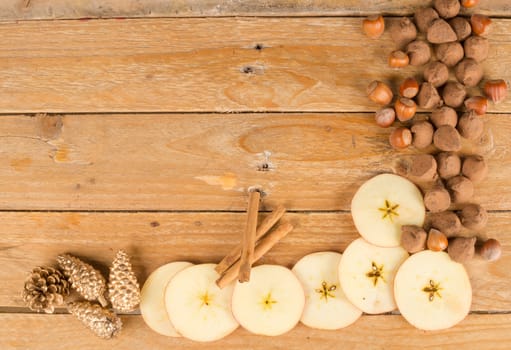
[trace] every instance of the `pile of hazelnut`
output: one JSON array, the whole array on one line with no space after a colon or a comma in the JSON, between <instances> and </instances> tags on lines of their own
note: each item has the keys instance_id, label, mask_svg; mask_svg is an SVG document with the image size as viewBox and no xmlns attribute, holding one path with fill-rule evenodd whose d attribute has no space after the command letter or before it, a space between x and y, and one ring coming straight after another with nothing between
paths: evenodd
<instances>
[{"instance_id":1,"label":"pile of hazelnut","mask_svg":"<svg viewBox=\"0 0 511 350\"><path fill-rule=\"evenodd\" d=\"M468 8L477 6L478 0L433 0L433 7L421 8L415 12L413 22L408 16L391 23L389 32L398 49L390 53L388 63L391 68L400 69L409 66L425 66L421 78L411 77L404 79L398 88L398 95L395 101L392 88L386 83L376 80L368 84L367 93L370 99L383 107L375 112L375 123L384 128L400 123L390 134L389 141L393 148L400 150L412 145L417 149L433 153L416 155L403 167L404 174L417 184L430 184L424 195L425 206L431 213L425 226L429 233L422 227L403 226L402 244L411 254L426 248L437 251L446 250L453 260L463 263L476 255L491 261L499 258L501 251L499 241L492 239L479 241L473 232L484 229L488 218L486 210L478 204L469 203L474 193L474 183L480 182L487 176L488 168L485 159L479 155L458 155L462 148L462 138L473 141L480 139L484 130L484 123L481 117L485 115L489 100L497 104L506 98L508 86L504 80L487 80L481 85L484 95L468 97L467 88L478 87L483 79L483 70L480 63L488 57L489 45L487 37L493 21L485 15L473 14L469 19L458 15L462 6ZM386 29L383 16L370 16L363 21L363 30L369 38L378 39ZM414 118L418 108L431 111L426 119ZM450 68L456 80L450 80ZM450 210L453 204L459 211Z\"/></svg>"}]
</instances>

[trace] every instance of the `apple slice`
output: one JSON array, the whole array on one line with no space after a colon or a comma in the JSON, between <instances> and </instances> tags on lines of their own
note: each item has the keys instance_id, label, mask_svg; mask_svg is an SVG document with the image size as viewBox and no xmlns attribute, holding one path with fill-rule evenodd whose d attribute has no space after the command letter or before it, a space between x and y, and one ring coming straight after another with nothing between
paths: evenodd
<instances>
[{"instance_id":1,"label":"apple slice","mask_svg":"<svg viewBox=\"0 0 511 350\"><path fill-rule=\"evenodd\" d=\"M220 290L215 282L220 276L215 270L215 264L200 264L186 268L175 275L168 283L165 294L165 305L171 322L181 335L189 339L202 342L213 341L223 338L232 332L239 326L232 314L231 307L231 299L234 286L230 285Z\"/></svg>"},{"instance_id":2,"label":"apple slice","mask_svg":"<svg viewBox=\"0 0 511 350\"><path fill-rule=\"evenodd\" d=\"M391 311L396 309L393 292L394 278L398 268L408 257L408 253L401 247L379 247L371 244L361 238L352 242L345 250L340 261L338 268L340 284L348 300L361 310L369 314L377 314Z\"/></svg>"},{"instance_id":3,"label":"apple slice","mask_svg":"<svg viewBox=\"0 0 511 350\"><path fill-rule=\"evenodd\" d=\"M304 291L297 277L287 268L276 265L260 265L252 269L249 282L242 283L236 282L232 298L232 312L242 327L255 334L274 336L280 335L292 329L300 320L304 308L305 298Z\"/></svg>"},{"instance_id":4,"label":"apple slice","mask_svg":"<svg viewBox=\"0 0 511 350\"><path fill-rule=\"evenodd\" d=\"M332 330L343 328L353 323L361 316L362 312L346 299L339 282L338 273L338 267L342 254L335 252L317 252L305 256L296 263L292 270L301 282L305 292L305 307L301 318L301 322L312 328Z\"/></svg>"},{"instance_id":5,"label":"apple slice","mask_svg":"<svg viewBox=\"0 0 511 350\"><path fill-rule=\"evenodd\" d=\"M400 176L392 174L382 174L374 177L367 181L358 189L353 198L351 204L351 210L353 219L358 232L370 243L384 247L395 247L400 245L401 233L401 226L406 225L414 225L422 227L425 219L425 208L422 194L416 186L408 180Z\"/></svg>"},{"instance_id":6,"label":"apple slice","mask_svg":"<svg viewBox=\"0 0 511 350\"><path fill-rule=\"evenodd\" d=\"M396 302L400 312L407 321L417 328L424 330L440 330L454 326L466 317L470 310L472 295L472 291L468 275L463 265L450 259L447 253L426 250L411 256L399 269L395 277L394 290Z\"/></svg>"},{"instance_id":7,"label":"apple slice","mask_svg":"<svg viewBox=\"0 0 511 350\"><path fill-rule=\"evenodd\" d=\"M187 267L194 265L188 262L178 261L180 262L172 262L162 266L153 271L147 279L141 290L140 311L145 322L151 329L160 334L173 337L180 337L180 335L171 323L168 316L165 305L165 290L169 281L173 278L175 274Z\"/></svg>"}]
</instances>

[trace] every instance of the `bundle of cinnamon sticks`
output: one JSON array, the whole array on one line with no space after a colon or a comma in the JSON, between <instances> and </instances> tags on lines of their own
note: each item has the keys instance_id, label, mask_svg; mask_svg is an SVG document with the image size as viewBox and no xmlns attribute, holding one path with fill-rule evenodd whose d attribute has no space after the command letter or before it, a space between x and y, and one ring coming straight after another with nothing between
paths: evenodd
<instances>
[{"instance_id":1,"label":"bundle of cinnamon sticks","mask_svg":"<svg viewBox=\"0 0 511 350\"><path fill-rule=\"evenodd\" d=\"M258 228L257 223L261 194L258 190L249 191L246 228L242 235L241 243L237 246L226 256L221 261L215 268L217 272L221 275L216 282L219 288L223 288L238 278L239 282L248 282L250 278L250 271L253 263L257 261L285 236L292 231L293 227L290 223L282 223L271 232L269 232L283 216L286 210L282 205L277 206L273 212L265 218Z\"/></svg>"}]
</instances>

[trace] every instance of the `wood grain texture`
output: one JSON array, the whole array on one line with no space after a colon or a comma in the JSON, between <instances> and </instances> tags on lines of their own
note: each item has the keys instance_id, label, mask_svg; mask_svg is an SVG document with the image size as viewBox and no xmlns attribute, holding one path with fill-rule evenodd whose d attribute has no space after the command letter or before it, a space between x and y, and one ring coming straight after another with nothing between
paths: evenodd
<instances>
[{"instance_id":1,"label":"wood grain texture","mask_svg":"<svg viewBox=\"0 0 511 350\"><path fill-rule=\"evenodd\" d=\"M3 350L26 349L36 350L57 349L137 349L166 349L171 348L224 350L250 349L252 350L313 348L317 350L336 349L341 344L346 348L358 350L373 349L400 350L405 348L438 349L448 350L469 349L508 350L511 339L511 316L506 314L500 315L470 315L457 326L447 330L430 332L419 331L408 324L402 317L397 315L363 316L355 323L347 328L335 331L323 331L307 328L301 324L289 332L278 337L268 337L253 335L242 329L237 329L234 333L219 341L207 344L195 342L180 338L171 338L158 335L145 326L141 316L122 316L124 328L117 338L107 341L95 337L71 315L40 315L0 314L0 345ZM55 329L64 337L56 339Z\"/></svg>"},{"instance_id":2,"label":"wood grain texture","mask_svg":"<svg viewBox=\"0 0 511 350\"><path fill-rule=\"evenodd\" d=\"M155 268L171 261L186 260L194 263L217 262L240 241L240 233L244 228L246 215L241 213L80 213L3 212L0 218L1 233L0 238L0 307L24 307L20 295L24 279L32 268L39 265L54 265L56 256L67 252L83 258L105 273L117 250L123 248L131 255L134 270L142 284ZM294 225L295 229L267 253L257 264L271 263L292 267L300 258L309 253L328 250L343 251L347 245L359 236L348 213L288 213L282 218ZM495 237L503 244L503 254L499 261L492 263L474 260L467 266L473 289L472 311L494 312L511 311L511 272L508 267L511 262L511 236L508 230L511 213L491 213L487 229L480 233L481 238Z\"/></svg>"},{"instance_id":3,"label":"wood grain texture","mask_svg":"<svg viewBox=\"0 0 511 350\"><path fill-rule=\"evenodd\" d=\"M352 197L358 187L375 174L394 171L399 161L415 151L396 152L387 144L390 130L377 127L371 114L309 114L287 115L282 114L196 115L68 115L59 117L51 123L48 118L21 116L2 116L0 127L0 209L77 210L246 210L247 188L259 185L266 194L265 205L283 204L290 210L349 210ZM476 186L474 200L493 210L508 210L511 206L511 191L507 174L511 164L510 115L495 115L486 118L489 130L479 143L465 145L467 150L486 155L489 159L490 172L487 180Z\"/></svg>"},{"instance_id":4,"label":"wood grain texture","mask_svg":"<svg viewBox=\"0 0 511 350\"><path fill-rule=\"evenodd\" d=\"M405 2L398 0L381 1L333 0L271 0L259 1L243 0L231 1L197 0L168 1L162 0L147 0L143 1L131 0L76 0L72 1L60 0L5 0L0 3L0 20L39 19L88 18L131 17L145 17L232 16L312 16L325 15L332 16L363 15L377 13L381 13L397 15L411 14L416 8L429 5L432 1L409 0ZM511 14L511 6L507 0L482 0L476 10L480 13L502 16Z\"/></svg>"},{"instance_id":5,"label":"wood grain texture","mask_svg":"<svg viewBox=\"0 0 511 350\"><path fill-rule=\"evenodd\" d=\"M258 111L374 111L376 107L366 96L365 90L370 81L378 79L397 85L402 79L419 71L414 67L395 71L387 67L387 56L395 49L388 32L379 40L371 40L362 35L360 18L191 18L187 19L55 21L3 23L0 27L0 113L73 112L126 112L209 111L223 112ZM511 45L511 20L495 20L490 40L490 54L483 66L487 77L511 80L509 68ZM497 107L489 106L492 112L511 112L511 97Z\"/></svg>"}]
</instances>

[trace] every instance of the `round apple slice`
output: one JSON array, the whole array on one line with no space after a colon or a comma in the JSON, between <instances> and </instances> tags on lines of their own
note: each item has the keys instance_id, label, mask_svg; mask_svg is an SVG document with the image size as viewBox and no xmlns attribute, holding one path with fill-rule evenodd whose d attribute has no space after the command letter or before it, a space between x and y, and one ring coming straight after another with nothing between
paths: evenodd
<instances>
[{"instance_id":1,"label":"round apple slice","mask_svg":"<svg viewBox=\"0 0 511 350\"><path fill-rule=\"evenodd\" d=\"M366 239L369 243L384 247L395 247L400 245L401 235L401 226L406 225L414 225L422 227L425 219L425 208L422 194L416 186L408 180L400 176L392 174L382 174L374 177L367 181L358 189L353 198L351 204L351 212L356 227L361 236Z\"/></svg>"},{"instance_id":2,"label":"round apple slice","mask_svg":"<svg viewBox=\"0 0 511 350\"><path fill-rule=\"evenodd\" d=\"M236 282L232 298L232 312L242 327L255 334L274 336L280 335L292 329L299 321L304 309L305 298L303 289L297 277L287 268L276 265L261 265L252 269L249 282L242 283Z\"/></svg>"},{"instance_id":3,"label":"round apple slice","mask_svg":"<svg viewBox=\"0 0 511 350\"><path fill-rule=\"evenodd\" d=\"M162 335L174 337L180 337L180 335L175 329L169 319L165 306L165 290L170 280L180 271L193 265L192 263L179 261L180 262L172 262L162 266L153 271L147 279L141 290L140 310L145 323L153 330Z\"/></svg>"},{"instance_id":4,"label":"round apple slice","mask_svg":"<svg viewBox=\"0 0 511 350\"><path fill-rule=\"evenodd\" d=\"M391 311L396 309L396 305L393 293L394 278L398 268L408 257L408 253L401 247L381 247L373 245L360 238L351 243L344 252L340 261L338 268L340 284L348 300L361 310L369 314L377 314Z\"/></svg>"},{"instance_id":5,"label":"round apple slice","mask_svg":"<svg viewBox=\"0 0 511 350\"><path fill-rule=\"evenodd\" d=\"M175 275L168 283L165 294L165 304L171 322L181 335L189 339L202 342L213 341L223 338L235 330L239 326L232 314L231 308L232 284L220 290L215 282L220 276L214 269L216 264L200 264L186 268Z\"/></svg>"},{"instance_id":6,"label":"round apple slice","mask_svg":"<svg viewBox=\"0 0 511 350\"><path fill-rule=\"evenodd\" d=\"M342 254L335 252L317 252L305 256L296 263L292 270L301 282L305 292L305 307L301 318L301 322L312 328L332 330L343 328L355 322L363 312L346 299L339 282L338 273L338 267Z\"/></svg>"},{"instance_id":7,"label":"round apple slice","mask_svg":"<svg viewBox=\"0 0 511 350\"><path fill-rule=\"evenodd\" d=\"M399 269L395 277L394 290L397 306L404 318L415 327L424 330L440 330L454 326L466 317L470 310L472 295L472 291L469 278L463 265L450 259L447 253L426 250L411 256Z\"/></svg>"}]
</instances>

